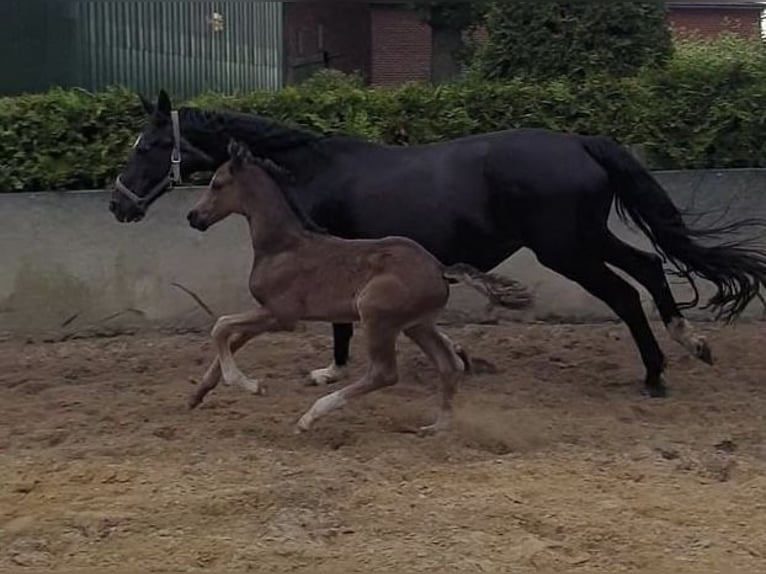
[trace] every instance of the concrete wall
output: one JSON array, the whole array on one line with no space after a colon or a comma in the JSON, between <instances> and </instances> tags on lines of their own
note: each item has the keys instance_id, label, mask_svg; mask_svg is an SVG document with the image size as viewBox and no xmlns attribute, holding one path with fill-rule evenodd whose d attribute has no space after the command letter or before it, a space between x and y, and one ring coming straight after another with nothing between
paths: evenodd
<instances>
[{"instance_id":1,"label":"concrete wall","mask_svg":"<svg viewBox=\"0 0 766 574\"><path fill-rule=\"evenodd\" d=\"M218 314L236 312L253 305L246 287L251 255L245 222L240 218L230 218L202 235L188 227L184 218L199 190L177 190L159 200L143 223L119 225L107 210L108 193L98 192L0 194L0 335L84 334L153 325L181 328L209 327L211 321L190 296L172 284L177 282L196 293ZM662 172L657 174L679 206L717 216L728 210L730 217L766 216L766 170L736 170L723 172ZM534 288L538 299L534 310L523 315L505 314L510 319L575 320L613 320L612 312L573 283L541 267L530 253L521 251L498 268ZM483 300L461 286L454 290L448 317L487 320ZM611 227L621 236L644 248L648 244L615 222ZM746 317L761 318L761 308L754 305ZM679 287L674 289L681 299L689 298L689 290ZM689 313L699 319L709 318L704 312ZM646 308L653 312L653 306L644 293Z\"/></svg>"}]
</instances>

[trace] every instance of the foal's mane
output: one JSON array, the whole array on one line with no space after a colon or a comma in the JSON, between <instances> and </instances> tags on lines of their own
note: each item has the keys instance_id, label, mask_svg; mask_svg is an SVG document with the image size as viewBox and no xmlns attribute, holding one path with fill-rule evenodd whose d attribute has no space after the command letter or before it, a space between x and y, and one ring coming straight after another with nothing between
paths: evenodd
<instances>
[{"instance_id":1,"label":"foal's mane","mask_svg":"<svg viewBox=\"0 0 766 574\"><path fill-rule=\"evenodd\" d=\"M268 158L253 157L252 162L261 169L272 179L275 186L279 191L293 213L299 221L303 228L314 233L323 234L327 234L327 230L316 223L300 205L295 199L293 195L284 184L288 182L292 179L291 173Z\"/></svg>"}]
</instances>

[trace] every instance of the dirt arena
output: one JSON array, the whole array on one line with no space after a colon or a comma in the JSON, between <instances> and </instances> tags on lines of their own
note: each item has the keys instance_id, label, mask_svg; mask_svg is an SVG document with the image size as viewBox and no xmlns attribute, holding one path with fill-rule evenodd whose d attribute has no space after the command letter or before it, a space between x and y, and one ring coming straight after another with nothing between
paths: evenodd
<instances>
[{"instance_id":1,"label":"dirt arena","mask_svg":"<svg viewBox=\"0 0 766 574\"><path fill-rule=\"evenodd\" d=\"M613 324L596 326L542 325L462 326L447 329L454 338L495 367L468 379L459 393L457 429L443 436L420 438L408 431L435 415L436 374L408 341L400 342L402 381L398 387L366 398L319 422L311 435L293 436L293 423L325 389L303 387L306 372L329 360L331 342L326 329L262 338L237 355L243 370L268 381L268 397L248 396L239 388L218 387L198 411L187 411L185 400L213 354L205 335L152 335L28 344L10 341L0 344L0 571L53 570L328 572L490 572L565 571L766 572L766 351L762 324L705 328L718 362L713 369L691 359L656 326L669 359L670 398L652 401L639 394L642 369L624 326ZM360 359L362 341L356 338L352 352Z\"/></svg>"}]
</instances>

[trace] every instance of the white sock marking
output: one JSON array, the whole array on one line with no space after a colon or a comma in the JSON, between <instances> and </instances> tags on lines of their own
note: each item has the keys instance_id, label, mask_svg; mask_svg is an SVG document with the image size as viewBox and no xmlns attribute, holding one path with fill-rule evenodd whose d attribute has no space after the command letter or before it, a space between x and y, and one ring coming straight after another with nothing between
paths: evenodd
<instances>
[{"instance_id":1,"label":"white sock marking","mask_svg":"<svg viewBox=\"0 0 766 574\"><path fill-rule=\"evenodd\" d=\"M327 367L314 370L310 373L310 379L312 383L319 386L323 386L333 382L339 381L347 376L347 366L339 366L334 363Z\"/></svg>"},{"instance_id":2,"label":"white sock marking","mask_svg":"<svg viewBox=\"0 0 766 574\"><path fill-rule=\"evenodd\" d=\"M309 430L315 420L325 415L331 411L339 408L345 405L346 401L342 396L340 391L335 391L316 400L312 406L301 418L298 423L298 429L305 431Z\"/></svg>"},{"instance_id":3,"label":"white sock marking","mask_svg":"<svg viewBox=\"0 0 766 574\"><path fill-rule=\"evenodd\" d=\"M697 356L704 340L695 335L691 326L686 319L676 317L671 320L667 327L667 329L671 337L694 355Z\"/></svg>"}]
</instances>

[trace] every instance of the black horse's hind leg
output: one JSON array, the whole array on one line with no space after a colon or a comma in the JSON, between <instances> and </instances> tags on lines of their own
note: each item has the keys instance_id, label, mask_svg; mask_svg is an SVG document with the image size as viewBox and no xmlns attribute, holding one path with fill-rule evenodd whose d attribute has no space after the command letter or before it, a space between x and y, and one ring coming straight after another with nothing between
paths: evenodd
<instances>
[{"instance_id":1,"label":"black horse's hind leg","mask_svg":"<svg viewBox=\"0 0 766 574\"><path fill-rule=\"evenodd\" d=\"M310 375L310 379L314 384L323 385L338 381L346 377L346 371L349 355L350 342L353 335L353 324L349 323L333 324L333 341L334 347L333 351L334 361L330 366L312 371Z\"/></svg>"},{"instance_id":2,"label":"black horse's hind leg","mask_svg":"<svg viewBox=\"0 0 766 574\"><path fill-rule=\"evenodd\" d=\"M704 339L694 334L693 329L688 323L679 309L666 279L660 257L655 254L642 251L620 240L609 232L603 244L603 254L606 261L627 273L646 288L654 300L663 322L672 338L682 345L692 354L701 360L709 364L713 364L712 351Z\"/></svg>"},{"instance_id":3,"label":"black horse's hind leg","mask_svg":"<svg viewBox=\"0 0 766 574\"><path fill-rule=\"evenodd\" d=\"M350 342L353 336L353 323L344 324L333 324L334 354L334 361L336 366L341 367L346 367L349 357Z\"/></svg>"},{"instance_id":4,"label":"black horse's hind leg","mask_svg":"<svg viewBox=\"0 0 766 574\"><path fill-rule=\"evenodd\" d=\"M649 395L653 397L665 397L666 391L662 376L665 365L665 358L653 333L642 307L638 292L628 283L607 267L604 262L584 253L557 253L553 256L537 255L541 262L547 267L578 283L590 293L605 302L627 325L637 345L646 369L645 385Z\"/></svg>"}]
</instances>

